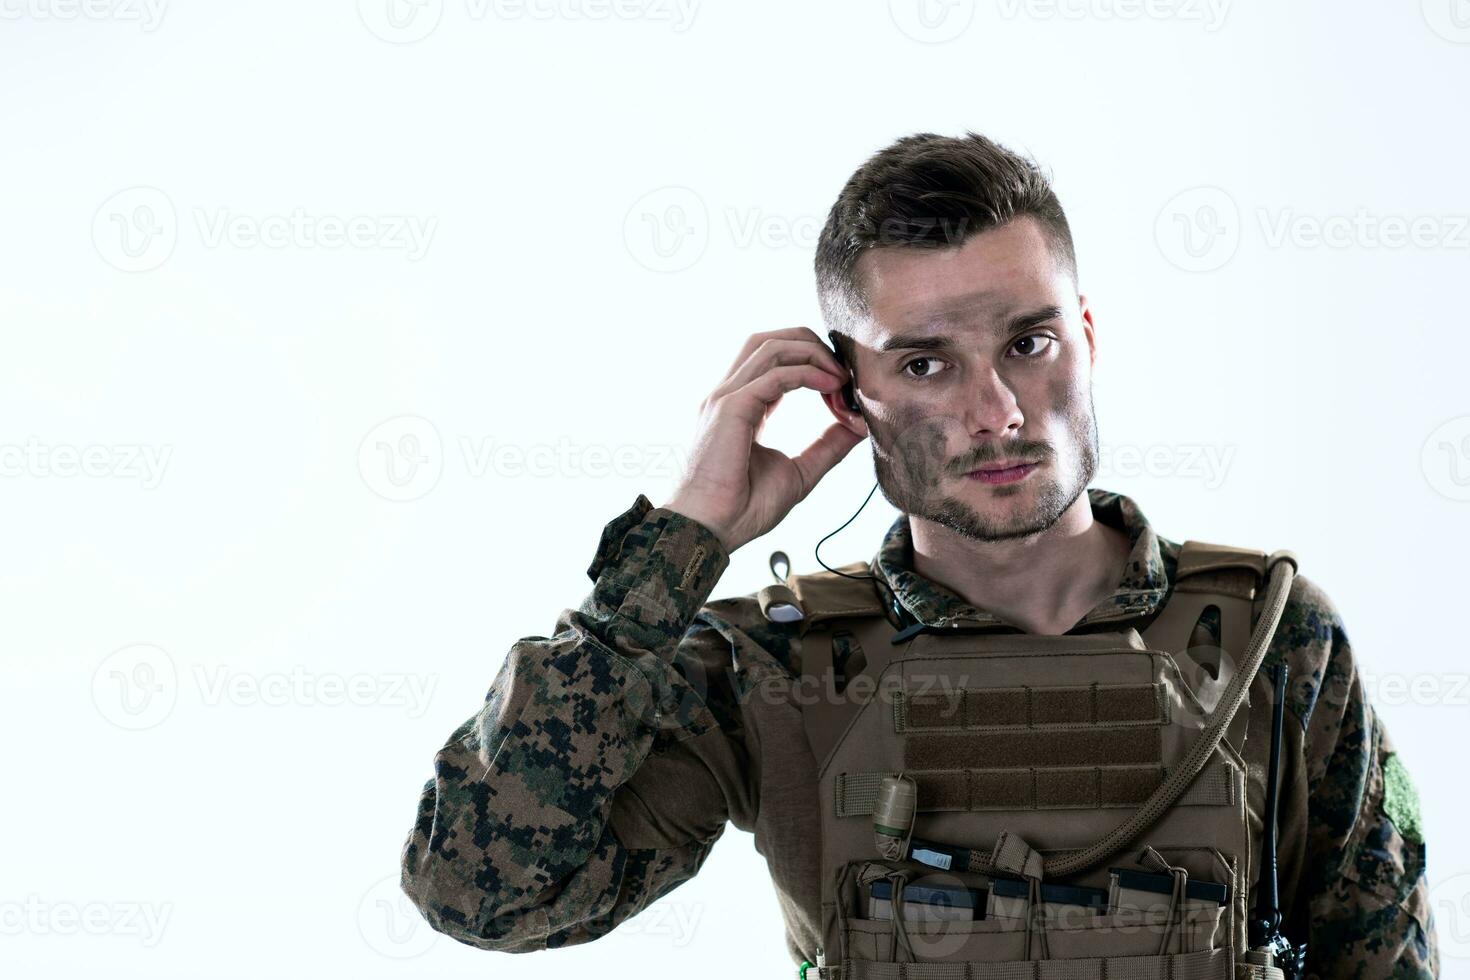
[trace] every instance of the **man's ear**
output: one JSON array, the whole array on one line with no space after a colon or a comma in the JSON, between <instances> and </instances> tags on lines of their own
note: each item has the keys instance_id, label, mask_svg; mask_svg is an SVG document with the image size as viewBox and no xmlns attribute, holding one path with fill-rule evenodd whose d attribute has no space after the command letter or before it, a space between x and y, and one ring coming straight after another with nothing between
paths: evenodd
<instances>
[{"instance_id":1,"label":"man's ear","mask_svg":"<svg viewBox=\"0 0 1470 980\"><path fill-rule=\"evenodd\" d=\"M1089 346L1090 363L1095 365L1096 353L1095 327L1091 310L1085 295L1079 294L1078 298L1085 337Z\"/></svg>"},{"instance_id":2,"label":"man's ear","mask_svg":"<svg viewBox=\"0 0 1470 980\"><path fill-rule=\"evenodd\" d=\"M867 435L867 426L861 412L854 412L846 407L840 390L820 393L822 399L835 418L848 429L856 434ZM861 406L860 396L857 397Z\"/></svg>"},{"instance_id":3,"label":"man's ear","mask_svg":"<svg viewBox=\"0 0 1470 980\"><path fill-rule=\"evenodd\" d=\"M855 434L866 435L866 423L860 412L848 407L848 399L845 393L852 392L851 401L859 406L852 371L834 330L827 330L828 348L840 365L848 371L848 384L834 393L823 393L822 397L838 421Z\"/></svg>"}]
</instances>

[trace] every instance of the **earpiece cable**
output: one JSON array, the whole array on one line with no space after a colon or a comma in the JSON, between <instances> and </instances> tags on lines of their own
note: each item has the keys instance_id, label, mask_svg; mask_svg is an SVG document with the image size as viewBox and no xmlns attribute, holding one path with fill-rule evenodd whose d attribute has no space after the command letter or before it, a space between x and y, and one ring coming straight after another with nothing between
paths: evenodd
<instances>
[{"instance_id":1,"label":"earpiece cable","mask_svg":"<svg viewBox=\"0 0 1470 980\"><path fill-rule=\"evenodd\" d=\"M820 557L820 546L851 524L866 506L879 485L877 480L856 512L841 525L818 541L814 549L814 556L819 564L826 570L843 577L856 580L872 580L887 596L890 607L902 623L909 622L912 618L902 607L892 589L882 577L871 574L863 575L854 575L840 571L826 564Z\"/></svg>"},{"instance_id":2,"label":"earpiece cable","mask_svg":"<svg viewBox=\"0 0 1470 980\"><path fill-rule=\"evenodd\" d=\"M820 548L822 544L852 523L865 507L878 487L878 482L875 481L874 485L856 512L840 526L820 539L814 547L814 556L819 564L828 571L852 579L862 580L877 578L873 575L853 575L839 571L826 564L820 557Z\"/></svg>"}]
</instances>

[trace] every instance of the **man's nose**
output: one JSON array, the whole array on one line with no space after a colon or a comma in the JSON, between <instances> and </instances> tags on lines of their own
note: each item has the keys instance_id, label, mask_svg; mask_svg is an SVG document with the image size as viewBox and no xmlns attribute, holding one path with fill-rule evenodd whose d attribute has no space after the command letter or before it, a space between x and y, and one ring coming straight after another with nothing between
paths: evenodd
<instances>
[{"instance_id":1,"label":"man's nose","mask_svg":"<svg viewBox=\"0 0 1470 980\"><path fill-rule=\"evenodd\" d=\"M973 374L973 380L965 388L964 420L970 435L992 435L1008 433L1019 429L1024 420L1015 394L999 373L991 367Z\"/></svg>"}]
</instances>

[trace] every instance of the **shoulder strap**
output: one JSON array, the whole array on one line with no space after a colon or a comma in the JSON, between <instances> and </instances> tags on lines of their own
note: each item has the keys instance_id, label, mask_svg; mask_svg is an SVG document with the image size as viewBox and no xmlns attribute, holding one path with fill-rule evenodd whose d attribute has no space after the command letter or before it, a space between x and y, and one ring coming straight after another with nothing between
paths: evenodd
<instances>
[{"instance_id":1,"label":"shoulder strap","mask_svg":"<svg viewBox=\"0 0 1470 980\"><path fill-rule=\"evenodd\" d=\"M1181 546L1172 590L1163 608L1142 632L1149 646L1174 653L1203 648L1203 641L1193 634L1206 610L1214 606L1220 617L1219 647L1237 659L1242 656L1256 618L1258 593L1265 582L1268 560L1266 552L1187 539Z\"/></svg>"},{"instance_id":2,"label":"shoulder strap","mask_svg":"<svg viewBox=\"0 0 1470 980\"><path fill-rule=\"evenodd\" d=\"M830 674L837 693L842 693L853 676L880 670L879 654L888 653L876 638L889 636L895 628L885 604L888 592L872 579L870 566L863 562L853 562L831 570L802 575L786 575L783 582L765 587L757 594L761 610L768 620L792 623L800 637L799 672L822 679ZM818 767L849 720L861 706L861 701L843 701L822 712L803 710L803 724Z\"/></svg>"},{"instance_id":3,"label":"shoulder strap","mask_svg":"<svg viewBox=\"0 0 1470 980\"><path fill-rule=\"evenodd\" d=\"M804 613L803 619L809 624L838 617L883 615L884 607L880 592L871 578L871 569L866 562L855 562L839 566L836 570L789 576L787 583Z\"/></svg>"},{"instance_id":4,"label":"shoulder strap","mask_svg":"<svg viewBox=\"0 0 1470 980\"><path fill-rule=\"evenodd\" d=\"M1187 539L1181 546L1176 574L1176 578L1185 578L1226 568L1241 568L1250 570L1259 578L1264 578L1267 570L1268 555L1262 551Z\"/></svg>"}]
</instances>

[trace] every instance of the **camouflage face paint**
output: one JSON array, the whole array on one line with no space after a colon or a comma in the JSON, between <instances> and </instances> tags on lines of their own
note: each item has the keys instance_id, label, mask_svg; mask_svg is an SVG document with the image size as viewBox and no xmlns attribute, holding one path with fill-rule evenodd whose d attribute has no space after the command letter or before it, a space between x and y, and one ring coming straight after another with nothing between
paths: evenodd
<instances>
[{"instance_id":1,"label":"camouflage face paint","mask_svg":"<svg viewBox=\"0 0 1470 980\"><path fill-rule=\"evenodd\" d=\"M967 449L951 450L950 446L968 447L970 439L959 418L949 415L924 415L920 408L905 405L886 415L874 412L867 415L876 476L885 498L900 511L934 522L974 540L995 541L1035 534L1050 528L1083 492L1095 474L1099 454L1096 422L1090 387L1073 371L1051 378L1045 386L1046 418L1057 420L1063 437L1055 442L1023 438L1002 444L992 441ZM992 499L1003 500L1034 494L1034 504L1006 517L983 515L966 500L945 493L945 480L963 479L963 474L1007 455L1038 459L1046 464L1026 482L986 486Z\"/></svg>"}]
</instances>

